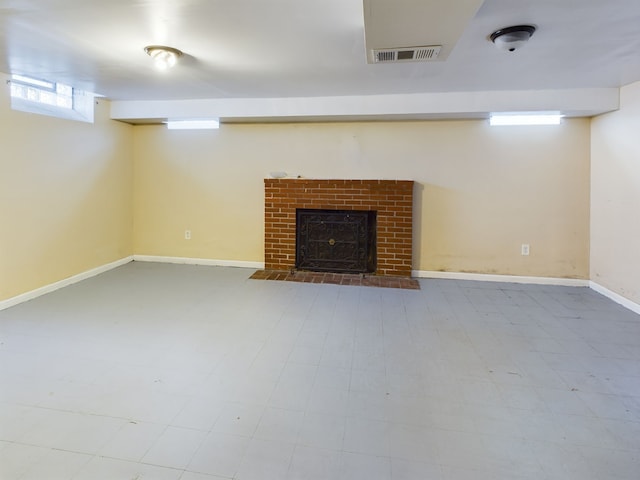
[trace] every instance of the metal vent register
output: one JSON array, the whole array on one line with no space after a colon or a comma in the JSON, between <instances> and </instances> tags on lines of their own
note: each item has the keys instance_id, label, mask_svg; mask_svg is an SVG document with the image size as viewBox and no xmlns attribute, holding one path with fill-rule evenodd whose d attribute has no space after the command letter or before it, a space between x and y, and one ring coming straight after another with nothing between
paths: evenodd
<instances>
[{"instance_id":1,"label":"metal vent register","mask_svg":"<svg viewBox=\"0 0 640 480\"><path fill-rule=\"evenodd\" d=\"M419 47L413 47L390 49L378 49L372 50L372 55L373 63L385 63L408 62L417 62L432 61L437 59L442 47L440 46L423 46Z\"/></svg>"}]
</instances>

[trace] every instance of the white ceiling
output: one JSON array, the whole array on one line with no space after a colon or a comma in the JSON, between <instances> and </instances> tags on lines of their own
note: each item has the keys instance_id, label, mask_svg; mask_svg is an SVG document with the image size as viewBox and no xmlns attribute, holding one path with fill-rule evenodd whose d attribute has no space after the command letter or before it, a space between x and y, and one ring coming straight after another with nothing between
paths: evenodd
<instances>
[{"instance_id":1,"label":"white ceiling","mask_svg":"<svg viewBox=\"0 0 640 480\"><path fill-rule=\"evenodd\" d=\"M616 88L640 79L640 0L363 0L278 0L0 0L0 72L23 74L65 83L123 102L159 100L165 101L244 99L275 99L329 97L401 96L407 105L416 97L429 104L436 94L476 93L475 99L486 97L486 92L556 91L569 90L582 91L585 97L599 89ZM376 48L417 46L443 44L441 60L421 63L367 64L367 46ZM495 29L523 23L536 25L538 29L527 46L512 53L498 50L487 38ZM160 74L142 48L151 44L165 44L182 50L185 54L173 70ZM433 113L426 107L421 110L423 117Z\"/></svg>"}]
</instances>

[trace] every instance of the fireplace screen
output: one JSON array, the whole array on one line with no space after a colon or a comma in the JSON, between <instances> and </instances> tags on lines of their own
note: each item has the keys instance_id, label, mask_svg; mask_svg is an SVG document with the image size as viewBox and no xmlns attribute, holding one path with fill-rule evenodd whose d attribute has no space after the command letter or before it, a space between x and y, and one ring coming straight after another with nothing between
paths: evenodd
<instances>
[{"instance_id":1,"label":"fireplace screen","mask_svg":"<svg viewBox=\"0 0 640 480\"><path fill-rule=\"evenodd\" d=\"M343 273L361 273L376 272L376 211L371 211L296 209L296 268L302 270Z\"/></svg>"}]
</instances>

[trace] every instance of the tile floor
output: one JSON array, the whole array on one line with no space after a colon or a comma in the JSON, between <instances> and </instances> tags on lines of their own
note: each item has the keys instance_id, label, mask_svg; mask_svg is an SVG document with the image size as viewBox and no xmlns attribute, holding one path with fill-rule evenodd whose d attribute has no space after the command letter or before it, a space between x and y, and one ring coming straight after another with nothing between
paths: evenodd
<instances>
[{"instance_id":1,"label":"tile floor","mask_svg":"<svg viewBox=\"0 0 640 480\"><path fill-rule=\"evenodd\" d=\"M640 479L640 318L589 289L421 279L419 290L249 280L251 269L132 263L0 313L0 479L5 480L106 479L239 480L330 480Z\"/></svg>"}]
</instances>

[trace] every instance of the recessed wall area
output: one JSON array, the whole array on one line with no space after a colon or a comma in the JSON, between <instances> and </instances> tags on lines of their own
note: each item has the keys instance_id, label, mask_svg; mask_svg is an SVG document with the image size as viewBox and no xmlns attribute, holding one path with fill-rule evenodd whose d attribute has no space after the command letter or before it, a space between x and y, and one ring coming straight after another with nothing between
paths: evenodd
<instances>
[{"instance_id":1,"label":"recessed wall area","mask_svg":"<svg viewBox=\"0 0 640 480\"><path fill-rule=\"evenodd\" d=\"M439 271L551 277L588 278L589 187L589 119L567 119L558 127L495 128L482 121L372 122L290 124L225 124L217 131L168 131L160 125L134 127L134 250L136 254L254 262L264 269L264 180L270 171L288 172L287 181L315 179L398 179L413 180L413 271ZM520 255L523 242L532 248L529 256ZM191 241L183 238L187 228L192 234Z\"/></svg>"},{"instance_id":2,"label":"recessed wall area","mask_svg":"<svg viewBox=\"0 0 640 480\"><path fill-rule=\"evenodd\" d=\"M269 270L289 270L295 267L296 251L296 209L348 210L371 211L377 212L377 224L376 275L410 276L412 267L412 251L413 181L397 180L373 180L285 179L265 179L265 268Z\"/></svg>"}]
</instances>

